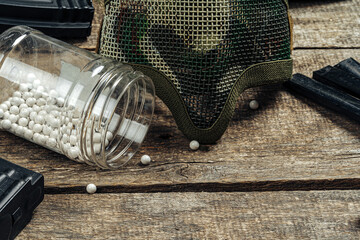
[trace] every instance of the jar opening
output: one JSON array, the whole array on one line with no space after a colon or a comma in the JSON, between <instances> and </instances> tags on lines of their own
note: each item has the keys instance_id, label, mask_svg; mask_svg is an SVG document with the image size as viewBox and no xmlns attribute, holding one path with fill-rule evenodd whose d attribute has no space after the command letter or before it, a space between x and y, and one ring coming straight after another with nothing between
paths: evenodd
<instances>
[{"instance_id":1,"label":"jar opening","mask_svg":"<svg viewBox=\"0 0 360 240\"><path fill-rule=\"evenodd\" d=\"M106 76L107 80L101 80L96 94L90 100L92 103L83 118L83 128L81 140L81 151L84 155L84 159L103 168L109 168L113 169L118 168L128 162L139 149L145 137L152 119L154 108L154 87L151 80L139 72L129 71L128 72L114 73Z\"/></svg>"}]
</instances>

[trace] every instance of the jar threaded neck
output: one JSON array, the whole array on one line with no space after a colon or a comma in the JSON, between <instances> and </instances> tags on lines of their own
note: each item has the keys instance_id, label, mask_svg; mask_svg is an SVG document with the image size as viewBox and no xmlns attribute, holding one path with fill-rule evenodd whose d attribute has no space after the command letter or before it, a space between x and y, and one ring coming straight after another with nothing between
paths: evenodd
<instances>
[{"instance_id":1,"label":"jar threaded neck","mask_svg":"<svg viewBox=\"0 0 360 240\"><path fill-rule=\"evenodd\" d=\"M154 87L151 80L140 72L136 72L129 66L120 64L113 66L107 70L105 74L100 78L99 83L94 90L94 94L88 99L88 103L82 118L82 124L80 136L80 148L84 161L95 164L103 168L117 168L129 161L139 148L145 137L149 127L154 109Z\"/></svg>"}]
</instances>

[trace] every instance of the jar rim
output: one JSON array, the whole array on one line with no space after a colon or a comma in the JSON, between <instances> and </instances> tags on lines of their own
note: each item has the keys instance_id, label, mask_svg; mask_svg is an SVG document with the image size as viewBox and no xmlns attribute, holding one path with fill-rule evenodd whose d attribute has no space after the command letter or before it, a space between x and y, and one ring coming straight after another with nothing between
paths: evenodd
<instances>
[{"instance_id":1,"label":"jar rim","mask_svg":"<svg viewBox=\"0 0 360 240\"><path fill-rule=\"evenodd\" d=\"M82 120L80 143L80 151L83 153L85 161L95 164L102 168L116 169L128 162L139 149L145 137L150 126L155 106L155 89L151 79L147 77L140 72L136 72L128 65L126 65L130 70L126 72L120 70L118 63L104 75L100 79L95 94L89 98L89 103ZM101 134L101 151L97 155L92 141L95 130ZM104 143L108 140L106 137L109 132L114 136L108 146ZM102 106L101 114L95 111L97 105ZM100 97L106 95L106 99Z\"/></svg>"}]
</instances>

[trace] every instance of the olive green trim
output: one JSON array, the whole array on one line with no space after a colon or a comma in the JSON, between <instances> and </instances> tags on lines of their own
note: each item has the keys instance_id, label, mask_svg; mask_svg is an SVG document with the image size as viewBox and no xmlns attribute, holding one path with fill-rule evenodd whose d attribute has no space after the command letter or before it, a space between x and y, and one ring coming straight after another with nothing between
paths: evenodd
<instances>
[{"instance_id":1,"label":"olive green trim","mask_svg":"<svg viewBox=\"0 0 360 240\"><path fill-rule=\"evenodd\" d=\"M267 84L283 82L291 78L292 72L292 59L282 60L262 63L250 66L237 79L230 92L228 98L220 115L216 122L209 128L205 129L200 129L195 126L188 115L186 105L175 87L166 75L152 67L148 66L128 63L131 65L137 70L141 71L152 79L155 85L156 93L168 107L172 113L178 127L189 140L196 140L204 144L211 144L216 142L224 133L233 115L237 101L241 93L247 88Z\"/></svg>"},{"instance_id":2,"label":"olive green trim","mask_svg":"<svg viewBox=\"0 0 360 240\"><path fill-rule=\"evenodd\" d=\"M289 7L288 0L283 0L283 1L286 5L287 9L289 9Z\"/></svg>"}]
</instances>

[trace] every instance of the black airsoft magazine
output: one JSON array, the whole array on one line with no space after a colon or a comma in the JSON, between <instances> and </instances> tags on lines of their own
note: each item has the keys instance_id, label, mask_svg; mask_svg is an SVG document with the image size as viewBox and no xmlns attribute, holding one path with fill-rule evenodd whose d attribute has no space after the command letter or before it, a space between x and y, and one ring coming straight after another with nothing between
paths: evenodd
<instances>
[{"instance_id":1,"label":"black airsoft magazine","mask_svg":"<svg viewBox=\"0 0 360 240\"><path fill-rule=\"evenodd\" d=\"M34 210L42 201L44 197L44 179L42 175L11 163L5 160L0 158L0 239L3 240L14 239L30 221Z\"/></svg>"},{"instance_id":2,"label":"black airsoft magazine","mask_svg":"<svg viewBox=\"0 0 360 240\"><path fill-rule=\"evenodd\" d=\"M19 25L25 25L37 29L50 36L66 38L83 37L89 36L91 32L91 25L94 14L94 10L91 0L0 0L0 33L11 27Z\"/></svg>"},{"instance_id":3,"label":"black airsoft magazine","mask_svg":"<svg viewBox=\"0 0 360 240\"><path fill-rule=\"evenodd\" d=\"M286 82L285 85L291 90L311 99L317 103L344 115L357 121L360 122L360 63L352 58L348 58L334 66L327 66L319 70L313 72L313 78L310 78L301 74L294 74L292 79Z\"/></svg>"}]
</instances>

